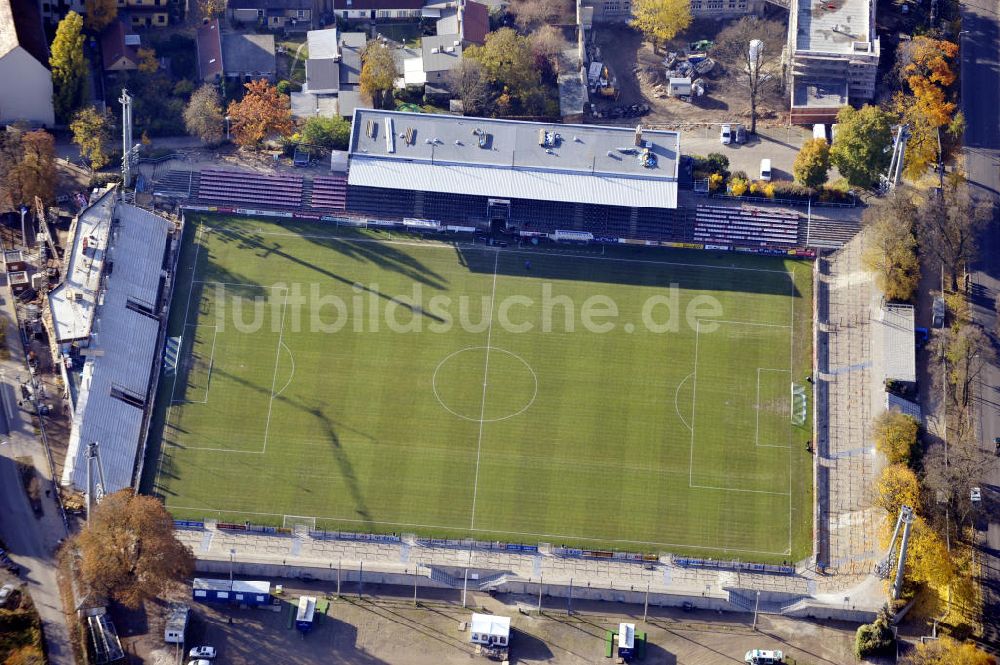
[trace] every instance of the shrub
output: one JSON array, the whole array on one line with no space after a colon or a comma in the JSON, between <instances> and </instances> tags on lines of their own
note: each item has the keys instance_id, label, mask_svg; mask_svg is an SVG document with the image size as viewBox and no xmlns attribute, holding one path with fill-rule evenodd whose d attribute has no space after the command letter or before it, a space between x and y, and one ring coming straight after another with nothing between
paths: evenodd
<instances>
[{"instance_id":1,"label":"shrub","mask_svg":"<svg viewBox=\"0 0 1000 665\"><path fill-rule=\"evenodd\" d=\"M857 630L855 642L855 655L859 660L875 655L886 653L894 642L893 634L888 625L888 619L883 613L873 623L860 626Z\"/></svg>"},{"instance_id":2,"label":"shrub","mask_svg":"<svg viewBox=\"0 0 1000 665\"><path fill-rule=\"evenodd\" d=\"M287 95L291 92L297 92L301 91L302 85L296 82L287 80L282 80L277 83L276 88L280 94Z\"/></svg>"},{"instance_id":3,"label":"shrub","mask_svg":"<svg viewBox=\"0 0 1000 665\"><path fill-rule=\"evenodd\" d=\"M749 182L750 178L746 172L742 170L737 170L732 172L731 179L740 179Z\"/></svg>"},{"instance_id":4,"label":"shrub","mask_svg":"<svg viewBox=\"0 0 1000 665\"><path fill-rule=\"evenodd\" d=\"M714 191L718 189L724 180L724 176L720 173L712 173L709 178L709 187L710 191Z\"/></svg>"},{"instance_id":5,"label":"shrub","mask_svg":"<svg viewBox=\"0 0 1000 665\"><path fill-rule=\"evenodd\" d=\"M730 191L733 196L741 196L748 190L748 183L746 179L733 176L730 180Z\"/></svg>"},{"instance_id":6,"label":"shrub","mask_svg":"<svg viewBox=\"0 0 1000 665\"><path fill-rule=\"evenodd\" d=\"M710 172L728 174L729 164L729 160L727 156L721 153L709 153L706 159Z\"/></svg>"}]
</instances>

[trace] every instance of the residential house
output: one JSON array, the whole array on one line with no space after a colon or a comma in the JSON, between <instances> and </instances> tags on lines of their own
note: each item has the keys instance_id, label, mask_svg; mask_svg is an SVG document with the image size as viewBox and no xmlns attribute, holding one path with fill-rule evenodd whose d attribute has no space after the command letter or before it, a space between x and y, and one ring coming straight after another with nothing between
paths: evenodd
<instances>
[{"instance_id":1,"label":"residential house","mask_svg":"<svg viewBox=\"0 0 1000 665\"><path fill-rule=\"evenodd\" d=\"M232 20L245 24L265 26L272 29L308 30L312 27L313 17L313 0L229 0L228 7L228 14Z\"/></svg>"},{"instance_id":2,"label":"residential house","mask_svg":"<svg viewBox=\"0 0 1000 665\"><path fill-rule=\"evenodd\" d=\"M74 11L79 14L85 15L86 9L84 0L42 0L39 4L43 23L53 28L57 26L60 20L70 11Z\"/></svg>"},{"instance_id":3,"label":"residential house","mask_svg":"<svg viewBox=\"0 0 1000 665\"><path fill-rule=\"evenodd\" d=\"M133 28L157 26L161 27L169 24L169 0L116 0L120 17L127 18Z\"/></svg>"},{"instance_id":4,"label":"residential house","mask_svg":"<svg viewBox=\"0 0 1000 665\"><path fill-rule=\"evenodd\" d=\"M23 121L38 125L50 126L55 122L52 101L53 90L51 73L48 67L49 52L38 4L33 0L0 0L0 80L8 85L16 85L16 93L10 91L0 96L0 123Z\"/></svg>"},{"instance_id":5,"label":"residential house","mask_svg":"<svg viewBox=\"0 0 1000 665\"><path fill-rule=\"evenodd\" d=\"M218 82L224 75L221 28L219 20L216 18L199 26L196 33L196 42L198 73L199 80L209 82Z\"/></svg>"},{"instance_id":6,"label":"residential house","mask_svg":"<svg viewBox=\"0 0 1000 665\"><path fill-rule=\"evenodd\" d=\"M876 30L874 0L847 0L817 5L799 0L792 0L789 15L788 43L785 52L788 81L791 92L791 122L805 124L833 122L840 108L849 103L860 103L873 99L880 52L880 42Z\"/></svg>"},{"instance_id":7,"label":"residential house","mask_svg":"<svg viewBox=\"0 0 1000 665\"><path fill-rule=\"evenodd\" d=\"M222 62L224 75L231 78L248 79L259 79L263 78L271 81L275 79L276 64L274 35L270 34L235 34L221 34Z\"/></svg>"},{"instance_id":8,"label":"residential house","mask_svg":"<svg viewBox=\"0 0 1000 665\"><path fill-rule=\"evenodd\" d=\"M424 5L424 0L324 0L324 11L332 11L340 18L347 21L367 21L401 19L419 19Z\"/></svg>"},{"instance_id":9,"label":"residential house","mask_svg":"<svg viewBox=\"0 0 1000 665\"><path fill-rule=\"evenodd\" d=\"M734 16L762 12L764 7L764 0L690 0L691 12L694 17L719 17ZM578 15L585 12L594 23L623 23L632 19L632 0L578 0Z\"/></svg>"},{"instance_id":10,"label":"residential house","mask_svg":"<svg viewBox=\"0 0 1000 665\"><path fill-rule=\"evenodd\" d=\"M291 94L292 115L302 118L317 116L326 117L340 116L351 117L360 100L359 82L361 65L361 53L366 43L366 34L358 32L341 32L334 28L322 30L315 30L307 32L307 45L309 56L306 62L306 80L302 91Z\"/></svg>"},{"instance_id":11,"label":"residential house","mask_svg":"<svg viewBox=\"0 0 1000 665\"><path fill-rule=\"evenodd\" d=\"M448 2L438 10L434 5L427 7L439 11L436 23L436 32L437 36L458 35L466 46L473 44L478 45L484 44L486 36L489 32L489 9L486 5L470 0L469 1Z\"/></svg>"},{"instance_id":12,"label":"residential house","mask_svg":"<svg viewBox=\"0 0 1000 665\"><path fill-rule=\"evenodd\" d=\"M425 94L442 95L446 93L448 86L448 73L461 63L463 50L462 40L456 35L424 37L421 41L421 57L426 80Z\"/></svg>"},{"instance_id":13,"label":"residential house","mask_svg":"<svg viewBox=\"0 0 1000 665\"><path fill-rule=\"evenodd\" d=\"M127 32L124 22L120 20L115 20L104 30L101 36L101 51L104 71L108 72L137 70L139 63L138 48L140 44L140 39L139 35Z\"/></svg>"}]
</instances>

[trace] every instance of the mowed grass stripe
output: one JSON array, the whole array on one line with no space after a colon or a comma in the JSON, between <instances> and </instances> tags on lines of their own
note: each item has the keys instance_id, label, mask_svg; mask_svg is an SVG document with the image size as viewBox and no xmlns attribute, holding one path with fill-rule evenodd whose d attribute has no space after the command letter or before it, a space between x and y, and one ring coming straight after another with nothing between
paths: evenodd
<instances>
[{"instance_id":1,"label":"mowed grass stripe","mask_svg":"<svg viewBox=\"0 0 1000 665\"><path fill-rule=\"evenodd\" d=\"M207 404L175 404L164 438L163 474L159 489L179 517L219 516L281 523L282 514L317 515L319 526L514 539L552 538L589 545L675 549L710 554L743 552L763 560L788 559L790 506L794 555L805 554L809 543L808 502L811 491L805 429L790 430L790 448L756 452L743 424L756 422L755 394L740 394L739 415L696 424L699 461L707 475L768 487L783 480L782 495L739 493L690 487L691 433L677 413L690 414L696 333L689 323L707 296L719 304L724 319L774 325L782 347L767 334L699 353L705 372L727 377L749 371L755 384L757 362L789 364L791 295L796 292L796 319L802 331L809 330L810 271L799 265L793 286L784 270L794 262L711 254L643 253L644 263L534 252L499 252L478 247L344 241L328 226L205 217L214 230L203 234L190 319L205 339L218 316L203 303L214 282L226 282L226 293L246 296L272 287L309 289L381 311L376 329L365 312L361 326L351 312L336 332L316 333L313 316L325 325L337 318L333 307L290 309L280 338L286 347L273 374L278 332L269 329L240 340L232 329L219 334ZM517 295L533 304L508 307L509 319L533 328L520 333L497 323L492 332L485 404L481 398L494 262L497 268L496 303ZM581 306L592 296L606 296L618 309L609 332L586 332L581 326ZM252 455L199 449L206 440L245 450L262 450L261 400L265 414L273 380L275 389L266 454ZM657 325L678 318L670 333L650 333L643 316L650 298L660 299L651 312ZM795 366L780 381L808 374L809 342L795 352ZM392 332L385 323L386 307L415 332ZM478 444L480 455L474 532L469 528ZM181 280L170 323L174 331L183 317ZM451 298L451 308L428 310L429 298ZM564 329L565 302L572 303L575 331ZM189 228L182 259L191 263L194 228ZM728 270L728 262L771 271ZM546 312L544 298L559 301ZM648 262L659 255L673 264ZM682 265L691 256L702 266ZM404 305L418 300L423 310ZM450 322L447 332L431 331Z\"/></svg>"}]
</instances>

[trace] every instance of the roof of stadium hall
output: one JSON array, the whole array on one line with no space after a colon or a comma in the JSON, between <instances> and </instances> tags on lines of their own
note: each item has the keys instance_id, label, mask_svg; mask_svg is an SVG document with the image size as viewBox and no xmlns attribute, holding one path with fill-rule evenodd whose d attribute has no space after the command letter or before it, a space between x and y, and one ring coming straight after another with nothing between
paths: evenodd
<instances>
[{"instance_id":1,"label":"roof of stadium hall","mask_svg":"<svg viewBox=\"0 0 1000 665\"><path fill-rule=\"evenodd\" d=\"M120 203L105 212L109 225L113 216L116 222L100 249L113 269L106 272L101 293L94 312L94 323L74 409L63 481L83 490L86 484L86 447L91 442L98 441L106 480L105 492L112 492L132 485L142 433L144 411L155 361L159 324L156 300L171 222L140 208Z\"/></svg>"},{"instance_id":2,"label":"roof of stadium hall","mask_svg":"<svg viewBox=\"0 0 1000 665\"><path fill-rule=\"evenodd\" d=\"M541 123L444 115L356 109L350 145L349 185L475 195L634 207L676 208L680 133L676 132L601 126Z\"/></svg>"}]
</instances>

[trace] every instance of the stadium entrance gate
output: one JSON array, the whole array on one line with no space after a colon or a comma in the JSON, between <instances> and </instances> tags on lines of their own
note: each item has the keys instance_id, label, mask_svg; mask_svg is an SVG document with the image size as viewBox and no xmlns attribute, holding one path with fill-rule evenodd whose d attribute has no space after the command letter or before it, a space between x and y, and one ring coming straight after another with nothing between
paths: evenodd
<instances>
[{"instance_id":1,"label":"stadium entrance gate","mask_svg":"<svg viewBox=\"0 0 1000 665\"><path fill-rule=\"evenodd\" d=\"M510 209L510 201L506 199L495 199L488 199L487 215L490 222L490 228L492 232L499 232L506 233L510 231L509 227Z\"/></svg>"}]
</instances>

